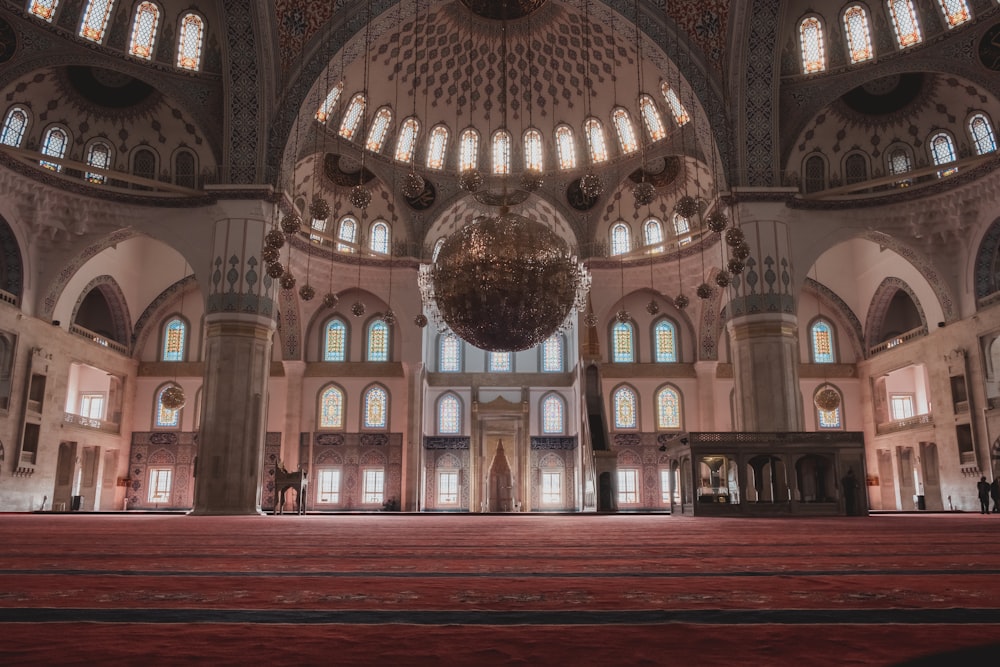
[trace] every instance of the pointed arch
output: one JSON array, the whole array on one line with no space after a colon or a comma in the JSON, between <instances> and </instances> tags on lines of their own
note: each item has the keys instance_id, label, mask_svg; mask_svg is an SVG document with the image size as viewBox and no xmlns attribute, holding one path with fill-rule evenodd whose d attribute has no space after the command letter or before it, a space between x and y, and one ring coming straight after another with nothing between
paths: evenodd
<instances>
[{"instance_id":1,"label":"pointed arch","mask_svg":"<svg viewBox=\"0 0 1000 667\"><path fill-rule=\"evenodd\" d=\"M362 400L362 410L361 429L366 430L389 430L389 409L390 395L388 390L383 384L375 383L365 389Z\"/></svg>"},{"instance_id":2,"label":"pointed arch","mask_svg":"<svg viewBox=\"0 0 1000 667\"><path fill-rule=\"evenodd\" d=\"M640 109L646 131L651 142L655 142L665 137L666 133L660 112L651 96L647 94L640 95Z\"/></svg>"},{"instance_id":3,"label":"pointed arch","mask_svg":"<svg viewBox=\"0 0 1000 667\"><path fill-rule=\"evenodd\" d=\"M462 434L464 408L460 397L455 392L448 392L438 397L435 414L436 432L440 435L458 435Z\"/></svg>"},{"instance_id":4,"label":"pointed arch","mask_svg":"<svg viewBox=\"0 0 1000 667\"><path fill-rule=\"evenodd\" d=\"M323 387L319 393L317 401L317 430L343 430L345 426L346 404L346 396L344 391L338 384L330 383Z\"/></svg>"},{"instance_id":5,"label":"pointed arch","mask_svg":"<svg viewBox=\"0 0 1000 667\"><path fill-rule=\"evenodd\" d=\"M639 428L639 401L637 391L631 386L626 383L615 388L611 394L612 412L612 422L616 430L634 430Z\"/></svg>"},{"instance_id":6,"label":"pointed arch","mask_svg":"<svg viewBox=\"0 0 1000 667\"><path fill-rule=\"evenodd\" d=\"M638 142L632 120L628 111L622 107L616 107L612 112L612 118L616 131L622 155L629 155L638 151Z\"/></svg>"},{"instance_id":7,"label":"pointed arch","mask_svg":"<svg viewBox=\"0 0 1000 667\"><path fill-rule=\"evenodd\" d=\"M131 348L135 357L141 354L146 345L149 336L159 333L160 329L152 324L163 322L176 308L175 302L183 295L198 291L198 285L195 274L191 274L175 282L165 289L147 306L134 325L131 342ZM187 331L191 335L191 328Z\"/></svg>"},{"instance_id":8,"label":"pointed arch","mask_svg":"<svg viewBox=\"0 0 1000 667\"><path fill-rule=\"evenodd\" d=\"M326 321L322 328L321 349L321 360L327 362L340 362L348 360L349 338L349 326L346 320L339 315L335 315Z\"/></svg>"},{"instance_id":9,"label":"pointed arch","mask_svg":"<svg viewBox=\"0 0 1000 667\"><path fill-rule=\"evenodd\" d=\"M492 139L492 161L491 170L494 175L505 175L510 173L511 169L511 145L512 141L510 133L506 129L501 129L494 132Z\"/></svg>"},{"instance_id":10,"label":"pointed arch","mask_svg":"<svg viewBox=\"0 0 1000 667\"><path fill-rule=\"evenodd\" d=\"M189 321L180 313L176 313L165 321L161 329L161 340L159 361L170 362L182 362L187 361L191 329Z\"/></svg>"},{"instance_id":11,"label":"pointed arch","mask_svg":"<svg viewBox=\"0 0 1000 667\"><path fill-rule=\"evenodd\" d=\"M543 435L561 435L566 433L567 419L567 405L564 397L557 392L550 392L543 395L539 403L540 430Z\"/></svg>"},{"instance_id":12,"label":"pointed arch","mask_svg":"<svg viewBox=\"0 0 1000 667\"><path fill-rule=\"evenodd\" d=\"M881 340L886 316L893 299L899 291L906 294L912 302L918 315L924 334L928 333L927 320L922 306L918 298L910 286L900 279L895 277L886 277L876 290L872 298L865 324L866 342L866 352L883 341Z\"/></svg>"},{"instance_id":13,"label":"pointed arch","mask_svg":"<svg viewBox=\"0 0 1000 667\"><path fill-rule=\"evenodd\" d=\"M108 337L128 349L131 339L131 319L126 298L116 280L111 275L101 275L90 281L81 291L72 311L71 322L77 323L81 307L89 294L95 290L100 293L107 305L111 320L112 330L107 333Z\"/></svg>"},{"instance_id":14,"label":"pointed arch","mask_svg":"<svg viewBox=\"0 0 1000 667\"><path fill-rule=\"evenodd\" d=\"M670 384L666 384L658 388L654 396L654 401L656 412L656 430L679 430L683 428L682 394L677 386Z\"/></svg>"}]
</instances>

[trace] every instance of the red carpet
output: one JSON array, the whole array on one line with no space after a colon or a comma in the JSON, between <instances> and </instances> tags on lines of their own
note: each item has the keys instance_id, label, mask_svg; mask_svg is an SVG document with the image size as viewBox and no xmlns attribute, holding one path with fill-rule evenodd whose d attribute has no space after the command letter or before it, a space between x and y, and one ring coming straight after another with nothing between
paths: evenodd
<instances>
[{"instance_id":1,"label":"red carpet","mask_svg":"<svg viewBox=\"0 0 1000 667\"><path fill-rule=\"evenodd\" d=\"M342 516L200 518L174 515L80 515L0 515L0 662L7 664L314 664L698 664L895 665L925 657L929 664L960 664L970 657L941 655L958 649L1000 651L1000 516L922 515L818 519L699 519L666 516L416 515L390 514Z\"/></svg>"}]
</instances>

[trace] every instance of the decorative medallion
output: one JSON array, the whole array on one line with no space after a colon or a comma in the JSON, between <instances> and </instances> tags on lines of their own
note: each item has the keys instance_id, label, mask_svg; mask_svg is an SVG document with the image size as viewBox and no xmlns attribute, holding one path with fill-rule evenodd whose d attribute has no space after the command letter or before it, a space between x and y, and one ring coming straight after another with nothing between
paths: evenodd
<instances>
[{"instance_id":1,"label":"decorative medallion","mask_svg":"<svg viewBox=\"0 0 1000 667\"><path fill-rule=\"evenodd\" d=\"M481 17L498 20L510 20L522 18L530 14L545 4L546 0L507 0L501 3L494 0L460 0L470 10Z\"/></svg>"},{"instance_id":2,"label":"decorative medallion","mask_svg":"<svg viewBox=\"0 0 1000 667\"><path fill-rule=\"evenodd\" d=\"M12 59L16 52L18 47L18 41L17 34L11 24L0 17L0 63L6 62Z\"/></svg>"},{"instance_id":3,"label":"decorative medallion","mask_svg":"<svg viewBox=\"0 0 1000 667\"><path fill-rule=\"evenodd\" d=\"M428 209L433 206L436 200L436 189L433 183L429 179L423 178L424 184L422 191L416 197L407 197L404 193L404 199L411 208L418 211L423 211Z\"/></svg>"},{"instance_id":4,"label":"decorative medallion","mask_svg":"<svg viewBox=\"0 0 1000 667\"><path fill-rule=\"evenodd\" d=\"M980 41L978 51L980 62L987 68L994 71L1000 71L1000 21L986 31Z\"/></svg>"},{"instance_id":5,"label":"decorative medallion","mask_svg":"<svg viewBox=\"0 0 1000 667\"><path fill-rule=\"evenodd\" d=\"M337 186L349 187L370 182L376 176L370 170L361 168L356 162L340 155L328 153L324 157L323 172L327 179Z\"/></svg>"},{"instance_id":6,"label":"decorative medallion","mask_svg":"<svg viewBox=\"0 0 1000 667\"><path fill-rule=\"evenodd\" d=\"M589 211L597 202L599 197L589 197L581 190L580 183L580 179L576 179L569 184L566 191L567 202L575 209L579 211Z\"/></svg>"}]
</instances>

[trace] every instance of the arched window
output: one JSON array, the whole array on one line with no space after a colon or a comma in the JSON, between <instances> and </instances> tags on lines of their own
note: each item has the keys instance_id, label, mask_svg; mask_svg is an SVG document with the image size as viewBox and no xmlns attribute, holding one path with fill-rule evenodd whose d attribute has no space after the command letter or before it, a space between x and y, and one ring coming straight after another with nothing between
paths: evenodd
<instances>
[{"instance_id":1,"label":"arched window","mask_svg":"<svg viewBox=\"0 0 1000 667\"><path fill-rule=\"evenodd\" d=\"M505 130L498 130L493 134L492 141L492 173L499 175L510 174L511 137L510 133Z\"/></svg>"},{"instance_id":2,"label":"arched window","mask_svg":"<svg viewBox=\"0 0 1000 667\"><path fill-rule=\"evenodd\" d=\"M419 133L419 121L413 117L405 119L400 129L395 154L395 159L400 162L404 163L408 163L412 161L414 156L415 148ZM448 132L445 129L445 138Z\"/></svg>"},{"instance_id":3,"label":"arched window","mask_svg":"<svg viewBox=\"0 0 1000 667\"><path fill-rule=\"evenodd\" d=\"M612 118L618 137L622 153L626 155L633 153L638 150L638 144L633 124L629 114L627 110L621 107L616 107L612 113Z\"/></svg>"},{"instance_id":4,"label":"arched window","mask_svg":"<svg viewBox=\"0 0 1000 667\"><path fill-rule=\"evenodd\" d=\"M562 335L558 334L553 334L541 344L541 368L543 372L563 372L565 367L563 350L564 344Z\"/></svg>"},{"instance_id":5,"label":"arched window","mask_svg":"<svg viewBox=\"0 0 1000 667\"><path fill-rule=\"evenodd\" d=\"M565 170L574 169L576 166L576 152L572 129L566 125L560 125L555 132L557 157L558 157L560 169Z\"/></svg>"},{"instance_id":6,"label":"arched window","mask_svg":"<svg viewBox=\"0 0 1000 667\"><path fill-rule=\"evenodd\" d=\"M110 169L112 160L112 149L108 144L102 141L95 141L89 146L87 156L87 164L96 168L106 170ZM89 182L97 184L102 184L106 182L106 175L99 173L87 172L85 177Z\"/></svg>"},{"instance_id":7,"label":"arched window","mask_svg":"<svg viewBox=\"0 0 1000 667\"><path fill-rule=\"evenodd\" d=\"M822 319L818 319L811 325L810 331L811 354L813 363L836 363L835 349L833 339L833 326L826 320Z\"/></svg>"},{"instance_id":8,"label":"arched window","mask_svg":"<svg viewBox=\"0 0 1000 667\"><path fill-rule=\"evenodd\" d=\"M801 52L804 73L813 73L825 70L825 53L822 23L818 17L811 16L802 20L799 27Z\"/></svg>"},{"instance_id":9,"label":"arched window","mask_svg":"<svg viewBox=\"0 0 1000 667\"><path fill-rule=\"evenodd\" d=\"M153 2L141 2L136 9L129 51L131 55L148 60L152 58L160 14L159 8Z\"/></svg>"},{"instance_id":10,"label":"arched window","mask_svg":"<svg viewBox=\"0 0 1000 667\"><path fill-rule=\"evenodd\" d=\"M665 318L661 318L655 325L653 329L654 357L654 361L658 363L672 363L676 362L678 357L677 350L677 343L676 328L673 322Z\"/></svg>"},{"instance_id":11,"label":"arched window","mask_svg":"<svg viewBox=\"0 0 1000 667\"><path fill-rule=\"evenodd\" d=\"M904 148L896 148L889 151L888 158L887 157L889 172L894 175L898 175L906 173L912 170L912 162L909 154Z\"/></svg>"},{"instance_id":12,"label":"arched window","mask_svg":"<svg viewBox=\"0 0 1000 667\"><path fill-rule=\"evenodd\" d=\"M364 93L359 92L354 95L349 103L348 107L343 116L339 130L339 135L344 138L349 139L353 139L359 127L366 108L366 99Z\"/></svg>"},{"instance_id":13,"label":"arched window","mask_svg":"<svg viewBox=\"0 0 1000 667\"><path fill-rule=\"evenodd\" d=\"M132 158L132 174L138 177L150 180L155 180L157 173L157 159L156 155L152 150L141 148L134 151ZM137 189L149 189L149 187L133 184L133 187Z\"/></svg>"},{"instance_id":14,"label":"arched window","mask_svg":"<svg viewBox=\"0 0 1000 667\"><path fill-rule=\"evenodd\" d=\"M333 318L327 322L324 328L323 345L323 361L330 362L347 361L347 335L348 329L345 321L339 318Z\"/></svg>"},{"instance_id":15,"label":"arched window","mask_svg":"<svg viewBox=\"0 0 1000 667\"><path fill-rule=\"evenodd\" d=\"M956 156L953 139L946 132L939 132L932 137L930 141L930 149L932 158L935 165L943 165L956 161ZM950 169L937 172L939 176L949 175L955 171Z\"/></svg>"},{"instance_id":16,"label":"arched window","mask_svg":"<svg viewBox=\"0 0 1000 667\"><path fill-rule=\"evenodd\" d=\"M544 158L542 137L541 132L533 128L525 131L523 139L524 147L524 166L525 170L540 172L544 171Z\"/></svg>"},{"instance_id":17,"label":"arched window","mask_svg":"<svg viewBox=\"0 0 1000 667\"><path fill-rule=\"evenodd\" d=\"M29 12L35 16L51 22L58 4L58 0L31 0Z\"/></svg>"},{"instance_id":18,"label":"arched window","mask_svg":"<svg viewBox=\"0 0 1000 667\"><path fill-rule=\"evenodd\" d=\"M631 363L635 361L635 351L634 328L631 322L616 322L612 328L612 361L616 363Z\"/></svg>"},{"instance_id":19,"label":"arched window","mask_svg":"<svg viewBox=\"0 0 1000 667\"><path fill-rule=\"evenodd\" d=\"M969 119L969 129L975 148L977 154L982 155L996 151L996 144L994 132L991 124L988 118L982 113L976 113Z\"/></svg>"},{"instance_id":20,"label":"arched window","mask_svg":"<svg viewBox=\"0 0 1000 667\"><path fill-rule=\"evenodd\" d=\"M616 224L612 227L610 235L611 247L611 255L618 255L626 253L631 250L631 246L630 229L625 223L621 222Z\"/></svg>"},{"instance_id":21,"label":"arched window","mask_svg":"<svg viewBox=\"0 0 1000 667\"><path fill-rule=\"evenodd\" d=\"M382 386L374 385L367 389L364 394L363 402L364 410L362 427L366 429L386 429L388 426L388 402L389 398L388 393Z\"/></svg>"},{"instance_id":22,"label":"arched window","mask_svg":"<svg viewBox=\"0 0 1000 667\"><path fill-rule=\"evenodd\" d=\"M390 229L388 224L382 220L378 220L372 224L370 231L370 238L369 240L370 248L373 252L385 255L389 254L390 248Z\"/></svg>"},{"instance_id":23,"label":"arched window","mask_svg":"<svg viewBox=\"0 0 1000 667\"><path fill-rule=\"evenodd\" d=\"M843 399L842 392L835 386L828 384L823 384L818 387L815 393L819 394L819 390L832 389L841 395L841 405L832 410L823 410L817 407L816 409L817 419L817 425L819 429L843 429L841 410L843 403Z\"/></svg>"},{"instance_id":24,"label":"arched window","mask_svg":"<svg viewBox=\"0 0 1000 667\"><path fill-rule=\"evenodd\" d=\"M312 218L310 225L310 229L320 232L326 233L329 222L329 218L324 219ZM325 239L321 236L314 233L310 233L310 242L322 243Z\"/></svg>"},{"instance_id":25,"label":"arched window","mask_svg":"<svg viewBox=\"0 0 1000 667\"><path fill-rule=\"evenodd\" d=\"M459 167L460 171L466 171L478 168L479 134L475 129L470 128L463 131L460 138L459 159Z\"/></svg>"},{"instance_id":26,"label":"arched window","mask_svg":"<svg viewBox=\"0 0 1000 667\"><path fill-rule=\"evenodd\" d=\"M847 156L844 164L845 182L848 184L862 183L868 180L868 165L866 157L860 153L854 153Z\"/></svg>"},{"instance_id":27,"label":"arched window","mask_svg":"<svg viewBox=\"0 0 1000 667\"><path fill-rule=\"evenodd\" d=\"M387 107L382 107L377 110L373 119L365 145L368 150L377 153L381 152L392 118L392 111Z\"/></svg>"},{"instance_id":28,"label":"arched window","mask_svg":"<svg viewBox=\"0 0 1000 667\"><path fill-rule=\"evenodd\" d=\"M174 182L178 185L190 188L196 188L198 184L196 159L194 154L187 150L179 150L174 157Z\"/></svg>"},{"instance_id":29,"label":"arched window","mask_svg":"<svg viewBox=\"0 0 1000 667\"><path fill-rule=\"evenodd\" d=\"M187 324L181 317L172 317L165 325L163 331L163 344L161 356L161 361L168 362L180 362L185 360L188 328Z\"/></svg>"},{"instance_id":30,"label":"arched window","mask_svg":"<svg viewBox=\"0 0 1000 667\"><path fill-rule=\"evenodd\" d=\"M156 395L156 399L154 423L154 428L179 428L181 423L180 416L182 408L174 409L167 408L163 403L163 394L169 387L178 386L173 383L168 383L160 388Z\"/></svg>"},{"instance_id":31,"label":"arched window","mask_svg":"<svg viewBox=\"0 0 1000 667\"><path fill-rule=\"evenodd\" d=\"M499 352L491 351L487 353L488 357L488 361L487 366L488 372L499 373L507 373L513 371L513 356L511 352Z\"/></svg>"},{"instance_id":32,"label":"arched window","mask_svg":"<svg viewBox=\"0 0 1000 667\"><path fill-rule=\"evenodd\" d=\"M600 121L595 118L589 118L585 121L584 128L585 136L588 144L591 163L595 164L607 161L608 157L603 127Z\"/></svg>"},{"instance_id":33,"label":"arched window","mask_svg":"<svg viewBox=\"0 0 1000 667\"><path fill-rule=\"evenodd\" d=\"M323 102L315 114L315 119L322 123L326 123L329 118L339 99L343 90L343 82L340 82L331 88Z\"/></svg>"},{"instance_id":34,"label":"arched window","mask_svg":"<svg viewBox=\"0 0 1000 667\"><path fill-rule=\"evenodd\" d=\"M345 402L345 396L343 391L338 387L334 385L329 385L321 393L320 397L318 429L344 429Z\"/></svg>"},{"instance_id":35,"label":"arched window","mask_svg":"<svg viewBox=\"0 0 1000 667\"><path fill-rule=\"evenodd\" d=\"M564 434L566 430L566 404L564 399L557 393L549 393L542 398L540 411L541 415L541 432L544 434Z\"/></svg>"},{"instance_id":36,"label":"arched window","mask_svg":"<svg viewBox=\"0 0 1000 667\"><path fill-rule=\"evenodd\" d=\"M443 435L457 435L461 433L462 429L462 415L463 413L461 399L455 394L450 392L443 395L438 399L437 408L437 433Z\"/></svg>"},{"instance_id":37,"label":"arched window","mask_svg":"<svg viewBox=\"0 0 1000 667\"><path fill-rule=\"evenodd\" d=\"M868 17L864 8L860 5L852 5L845 10L843 17L849 55L851 63L858 63L872 59L873 51L870 37Z\"/></svg>"},{"instance_id":38,"label":"arched window","mask_svg":"<svg viewBox=\"0 0 1000 667\"><path fill-rule=\"evenodd\" d=\"M41 153L48 156L61 159L64 155L69 142L68 136L65 131L57 127L53 127L48 129L42 143ZM43 160L41 160L40 165L46 168L56 171L61 171L62 167L56 163Z\"/></svg>"},{"instance_id":39,"label":"arched window","mask_svg":"<svg viewBox=\"0 0 1000 667\"><path fill-rule=\"evenodd\" d=\"M177 66L181 68L196 71L200 69L200 63L205 27L203 19L194 13L189 13L182 18L179 35L178 46Z\"/></svg>"},{"instance_id":40,"label":"arched window","mask_svg":"<svg viewBox=\"0 0 1000 667\"><path fill-rule=\"evenodd\" d=\"M653 217L646 220L643 225L644 239L646 245L653 246L662 244L664 240L662 222L657 218ZM656 250L659 252L663 248Z\"/></svg>"},{"instance_id":41,"label":"arched window","mask_svg":"<svg viewBox=\"0 0 1000 667\"><path fill-rule=\"evenodd\" d=\"M676 124L682 126L689 122L690 117L680 100L677 94L668 84L664 82L661 87L661 91L670 109Z\"/></svg>"},{"instance_id":42,"label":"arched window","mask_svg":"<svg viewBox=\"0 0 1000 667\"><path fill-rule=\"evenodd\" d=\"M449 136L449 130L443 125L437 125L432 130L429 143L427 157L427 167L431 169L438 170L444 169L446 152Z\"/></svg>"},{"instance_id":43,"label":"arched window","mask_svg":"<svg viewBox=\"0 0 1000 667\"><path fill-rule=\"evenodd\" d=\"M640 109L646 130L651 141L658 141L666 136L664 125L660 114L652 97L647 94L643 94L640 98Z\"/></svg>"},{"instance_id":44,"label":"arched window","mask_svg":"<svg viewBox=\"0 0 1000 667\"><path fill-rule=\"evenodd\" d=\"M685 236L690 233L690 224L689 219L675 212L673 219L673 223L675 234L678 238Z\"/></svg>"},{"instance_id":45,"label":"arched window","mask_svg":"<svg viewBox=\"0 0 1000 667\"><path fill-rule=\"evenodd\" d=\"M355 250L357 242L358 226L357 220L350 216L346 216L339 222L338 234L338 238L341 242L337 246L338 251L342 252L353 253Z\"/></svg>"},{"instance_id":46,"label":"arched window","mask_svg":"<svg viewBox=\"0 0 1000 667\"><path fill-rule=\"evenodd\" d=\"M813 155L806 159L804 167L804 177L803 181L805 194L822 191L826 186L825 161L820 155Z\"/></svg>"},{"instance_id":47,"label":"arched window","mask_svg":"<svg viewBox=\"0 0 1000 667\"><path fill-rule=\"evenodd\" d=\"M85 9L81 23L79 32L80 36L92 41L99 43L103 40L104 35L110 14L113 7L113 0L89 0Z\"/></svg>"},{"instance_id":48,"label":"arched window","mask_svg":"<svg viewBox=\"0 0 1000 667\"><path fill-rule=\"evenodd\" d=\"M380 316L370 322L367 330L366 341L366 361L375 362L383 362L388 361L390 341L389 336L389 326Z\"/></svg>"},{"instance_id":49,"label":"arched window","mask_svg":"<svg viewBox=\"0 0 1000 667\"><path fill-rule=\"evenodd\" d=\"M949 28L953 28L970 20L971 16L967 4L965 0L939 0L940 4Z\"/></svg>"},{"instance_id":50,"label":"arched window","mask_svg":"<svg viewBox=\"0 0 1000 667\"><path fill-rule=\"evenodd\" d=\"M634 429L638 427L638 417L637 412L638 404L636 392L631 387L625 386L621 386L614 391L612 398L613 405L614 423L616 429Z\"/></svg>"},{"instance_id":51,"label":"arched window","mask_svg":"<svg viewBox=\"0 0 1000 667\"><path fill-rule=\"evenodd\" d=\"M658 390L655 396L657 427L659 429L681 429L680 393L674 388L670 386L665 386Z\"/></svg>"},{"instance_id":52,"label":"arched window","mask_svg":"<svg viewBox=\"0 0 1000 667\"><path fill-rule=\"evenodd\" d=\"M888 7L899 46L903 48L919 43L922 39L916 13L911 0L888 0Z\"/></svg>"},{"instance_id":53,"label":"arched window","mask_svg":"<svg viewBox=\"0 0 1000 667\"><path fill-rule=\"evenodd\" d=\"M439 349L438 368L439 372L461 372L462 368L461 345L461 340L454 334L451 333L441 334L439 341Z\"/></svg>"},{"instance_id":54,"label":"arched window","mask_svg":"<svg viewBox=\"0 0 1000 667\"><path fill-rule=\"evenodd\" d=\"M16 106L9 110L4 122L0 143L11 146L19 147L23 138L28 122L29 117L27 110L22 107Z\"/></svg>"}]
</instances>

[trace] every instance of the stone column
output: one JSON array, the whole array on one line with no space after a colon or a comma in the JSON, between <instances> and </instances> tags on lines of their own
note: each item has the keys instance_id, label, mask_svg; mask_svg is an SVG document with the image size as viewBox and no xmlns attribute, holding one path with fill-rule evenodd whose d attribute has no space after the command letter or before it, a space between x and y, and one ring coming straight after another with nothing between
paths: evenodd
<instances>
[{"instance_id":1,"label":"stone column","mask_svg":"<svg viewBox=\"0 0 1000 667\"><path fill-rule=\"evenodd\" d=\"M730 287L731 299L727 307L730 316L727 327L730 338L734 375L736 411L734 429L740 432L802 431L803 408L798 375L799 347L795 297L792 291L792 268L789 249L789 234L785 223L771 221L746 222L741 226L751 251L744 271Z\"/></svg>"},{"instance_id":2,"label":"stone column","mask_svg":"<svg viewBox=\"0 0 1000 667\"><path fill-rule=\"evenodd\" d=\"M232 203L248 217L229 217L216 222L206 310L206 363L193 514L198 515L236 515L261 513L261 485L266 417L265 410L273 334L276 327L273 296L278 287L264 272L260 254L269 225L259 203L255 206Z\"/></svg>"},{"instance_id":3,"label":"stone column","mask_svg":"<svg viewBox=\"0 0 1000 667\"><path fill-rule=\"evenodd\" d=\"M698 425L697 429L688 428L687 430L715 431L720 429L717 423L717 416L715 395L716 377L718 366L718 361L697 361L694 365L698 383Z\"/></svg>"}]
</instances>

